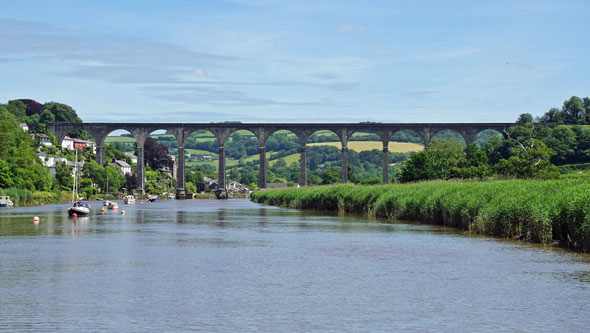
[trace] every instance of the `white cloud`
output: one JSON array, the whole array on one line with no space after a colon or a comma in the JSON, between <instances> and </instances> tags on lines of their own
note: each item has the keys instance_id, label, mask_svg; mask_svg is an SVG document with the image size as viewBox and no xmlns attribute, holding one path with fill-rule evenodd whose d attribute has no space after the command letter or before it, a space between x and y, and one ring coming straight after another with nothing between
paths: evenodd
<instances>
[{"instance_id":1,"label":"white cloud","mask_svg":"<svg viewBox=\"0 0 590 333\"><path fill-rule=\"evenodd\" d=\"M365 26L361 24L357 24L347 23L345 24L340 26L339 29L342 32L346 32L358 30L365 30Z\"/></svg>"},{"instance_id":2,"label":"white cloud","mask_svg":"<svg viewBox=\"0 0 590 333\"><path fill-rule=\"evenodd\" d=\"M207 77L208 75L206 71L200 68L196 68L192 73L193 76L198 78L203 77Z\"/></svg>"}]
</instances>

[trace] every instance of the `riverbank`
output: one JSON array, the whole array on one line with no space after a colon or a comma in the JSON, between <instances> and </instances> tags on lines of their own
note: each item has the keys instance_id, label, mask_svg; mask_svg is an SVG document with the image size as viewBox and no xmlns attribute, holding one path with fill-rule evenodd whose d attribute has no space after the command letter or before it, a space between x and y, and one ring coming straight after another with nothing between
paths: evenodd
<instances>
[{"instance_id":1,"label":"riverbank","mask_svg":"<svg viewBox=\"0 0 590 333\"><path fill-rule=\"evenodd\" d=\"M71 193L61 192L57 190L51 191L32 191L24 189L8 188L6 189L0 189L0 195L5 195L10 197L13 202L15 207L24 206L33 206L41 204L50 204L61 203L71 199Z\"/></svg>"},{"instance_id":2,"label":"riverbank","mask_svg":"<svg viewBox=\"0 0 590 333\"><path fill-rule=\"evenodd\" d=\"M331 210L362 214L373 217L416 221L459 228L482 234L499 237L522 239L527 241L545 243L558 242L562 246L585 252L590 252L590 181L586 177L554 180L443 181L370 186L353 185L320 186L295 189L270 189L253 193L251 199L255 202L300 209Z\"/></svg>"}]
</instances>

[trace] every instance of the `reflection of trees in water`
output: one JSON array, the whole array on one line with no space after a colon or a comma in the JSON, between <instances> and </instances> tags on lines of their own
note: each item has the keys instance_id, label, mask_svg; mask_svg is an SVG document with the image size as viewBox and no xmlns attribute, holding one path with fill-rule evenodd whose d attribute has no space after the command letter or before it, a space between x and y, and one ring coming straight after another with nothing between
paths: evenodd
<instances>
[{"instance_id":1,"label":"reflection of trees in water","mask_svg":"<svg viewBox=\"0 0 590 333\"><path fill-rule=\"evenodd\" d=\"M220 227L225 227L226 225L226 213L225 209L219 209L217 212L217 221L216 225Z\"/></svg>"},{"instance_id":2,"label":"reflection of trees in water","mask_svg":"<svg viewBox=\"0 0 590 333\"><path fill-rule=\"evenodd\" d=\"M185 224L185 211L178 211L176 212L175 223Z\"/></svg>"},{"instance_id":3,"label":"reflection of trees in water","mask_svg":"<svg viewBox=\"0 0 590 333\"><path fill-rule=\"evenodd\" d=\"M259 221L259 225L265 225L267 221L266 217L267 215L267 209L265 208L261 208L259 209L259 213L260 219L257 221Z\"/></svg>"},{"instance_id":4,"label":"reflection of trees in water","mask_svg":"<svg viewBox=\"0 0 590 333\"><path fill-rule=\"evenodd\" d=\"M138 223L142 224L145 223L145 217L143 209L138 209L135 211L135 215L136 217L135 222Z\"/></svg>"}]
</instances>

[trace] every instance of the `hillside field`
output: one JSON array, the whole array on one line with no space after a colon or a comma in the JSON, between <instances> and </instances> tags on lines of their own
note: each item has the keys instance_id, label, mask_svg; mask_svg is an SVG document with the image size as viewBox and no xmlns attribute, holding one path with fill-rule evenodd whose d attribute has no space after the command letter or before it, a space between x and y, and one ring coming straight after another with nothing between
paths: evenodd
<instances>
[{"instance_id":1,"label":"hillside field","mask_svg":"<svg viewBox=\"0 0 590 333\"><path fill-rule=\"evenodd\" d=\"M376 149L381 151L383 147L382 141L348 141L348 148L354 150L358 152ZM420 151L425 148L421 145L413 143L389 142L388 148L390 152L398 152L402 153L416 151ZM322 143L311 143L307 146L319 146L323 145L334 146L341 149L341 142L324 142Z\"/></svg>"}]
</instances>

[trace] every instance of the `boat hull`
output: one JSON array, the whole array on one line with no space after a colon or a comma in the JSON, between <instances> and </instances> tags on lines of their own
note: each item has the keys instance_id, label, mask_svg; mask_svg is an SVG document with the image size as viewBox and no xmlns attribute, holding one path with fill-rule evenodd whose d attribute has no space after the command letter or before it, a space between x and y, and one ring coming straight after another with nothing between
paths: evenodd
<instances>
[{"instance_id":1,"label":"boat hull","mask_svg":"<svg viewBox=\"0 0 590 333\"><path fill-rule=\"evenodd\" d=\"M124 203L127 205L134 205L136 202L135 198L130 196L124 198Z\"/></svg>"},{"instance_id":2,"label":"boat hull","mask_svg":"<svg viewBox=\"0 0 590 333\"><path fill-rule=\"evenodd\" d=\"M71 207L66 211L68 211L68 215L71 216L75 213L78 216L86 216L88 215L90 211L88 208L84 207Z\"/></svg>"}]
</instances>

